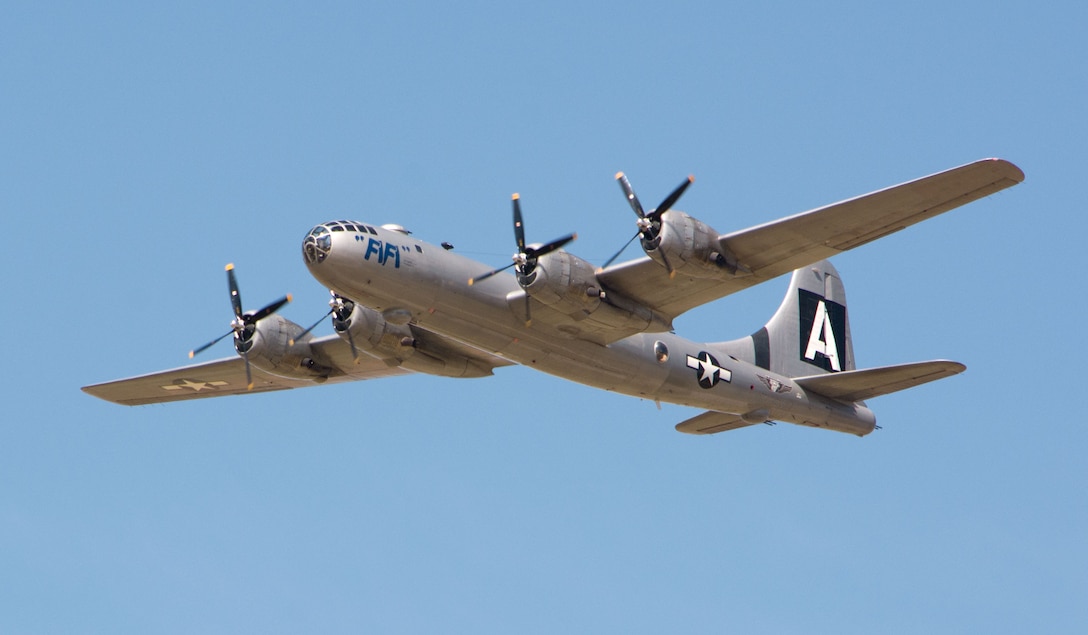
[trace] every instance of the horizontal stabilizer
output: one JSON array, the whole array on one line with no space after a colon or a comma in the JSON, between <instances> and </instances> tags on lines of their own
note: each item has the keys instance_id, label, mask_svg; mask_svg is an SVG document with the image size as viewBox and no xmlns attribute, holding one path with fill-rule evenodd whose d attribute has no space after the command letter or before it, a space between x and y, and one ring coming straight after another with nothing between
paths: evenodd
<instances>
[{"instance_id":1,"label":"horizontal stabilizer","mask_svg":"<svg viewBox=\"0 0 1088 635\"><path fill-rule=\"evenodd\" d=\"M834 399L846 402L855 402L903 390L926 383L961 373L966 370L966 366L960 363L946 360L938 360L899 365L794 378L795 382L806 390Z\"/></svg>"},{"instance_id":2,"label":"horizontal stabilizer","mask_svg":"<svg viewBox=\"0 0 1088 635\"><path fill-rule=\"evenodd\" d=\"M690 434L712 434L746 427L756 424L744 420L740 415L713 411L708 411L675 425L677 431Z\"/></svg>"}]
</instances>

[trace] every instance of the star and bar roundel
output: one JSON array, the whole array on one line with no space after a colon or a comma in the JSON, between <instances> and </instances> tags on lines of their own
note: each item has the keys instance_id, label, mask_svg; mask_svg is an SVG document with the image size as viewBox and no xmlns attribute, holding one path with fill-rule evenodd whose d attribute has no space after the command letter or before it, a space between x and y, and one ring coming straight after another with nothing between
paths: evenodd
<instances>
[{"instance_id":1,"label":"star and bar roundel","mask_svg":"<svg viewBox=\"0 0 1088 635\"><path fill-rule=\"evenodd\" d=\"M714 387L720 381L731 382L731 371L720 366L716 358L706 351L701 351L697 357L688 355L686 359L687 366L695 370L699 385L704 389L709 389Z\"/></svg>"}]
</instances>

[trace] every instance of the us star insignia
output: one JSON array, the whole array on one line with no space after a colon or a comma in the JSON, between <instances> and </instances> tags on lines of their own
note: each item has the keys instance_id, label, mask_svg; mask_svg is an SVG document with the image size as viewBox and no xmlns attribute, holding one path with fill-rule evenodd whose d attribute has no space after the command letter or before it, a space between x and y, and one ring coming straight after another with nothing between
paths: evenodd
<instances>
[{"instance_id":1,"label":"us star insignia","mask_svg":"<svg viewBox=\"0 0 1088 635\"><path fill-rule=\"evenodd\" d=\"M697 376L700 387L705 389L709 389L713 387L720 381L731 382L731 371L720 366L717 360L707 352L702 351L697 358L690 355L686 358L687 366L697 371Z\"/></svg>"},{"instance_id":2,"label":"us star insignia","mask_svg":"<svg viewBox=\"0 0 1088 635\"><path fill-rule=\"evenodd\" d=\"M217 381L207 382L196 380L184 379L180 379L171 384L161 386L164 390L171 391L178 391L187 389L195 392L199 392L203 390L215 390L219 387L228 385L228 382L222 381Z\"/></svg>"}]
</instances>

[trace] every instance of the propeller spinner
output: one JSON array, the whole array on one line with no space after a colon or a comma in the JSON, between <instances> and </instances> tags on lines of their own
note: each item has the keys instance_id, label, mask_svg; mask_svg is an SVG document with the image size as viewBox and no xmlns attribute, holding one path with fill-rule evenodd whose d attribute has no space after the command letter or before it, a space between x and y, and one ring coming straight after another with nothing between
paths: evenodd
<instances>
[{"instance_id":1,"label":"propeller spinner","mask_svg":"<svg viewBox=\"0 0 1088 635\"><path fill-rule=\"evenodd\" d=\"M244 360L247 380L247 389L252 389L254 384L252 380L250 365L248 357L249 342L256 330L256 323L273 314L290 301L293 297L289 294L275 301L255 312L245 313L243 309L233 264L227 264L226 268L232 308L235 316L231 323L231 330L209 342L189 352L190 359L209 348L228 336L234 334L236 342L236 348L242 355Z\"/></svg>"},{"instance_id":2,"label":"propeller spinner","mask_svg":"<svg viewBox=\"0 0 1088 635\"><path fill-rule=\"evenodd\" d=\"M504 271L514 266L519 283L523 288L532 282L531 276L540 257L557 250L577 238L577 234L573 233L541 245L532 244L526 245L523 219L520 207L520 197L516 192L512 197L513 216L515 240L518 251L512 257L512 263L468 280L470 286ZM525 302L526 325L531 325L530 300L528 293L525 294Z\"/></svg>"}]
</instances>

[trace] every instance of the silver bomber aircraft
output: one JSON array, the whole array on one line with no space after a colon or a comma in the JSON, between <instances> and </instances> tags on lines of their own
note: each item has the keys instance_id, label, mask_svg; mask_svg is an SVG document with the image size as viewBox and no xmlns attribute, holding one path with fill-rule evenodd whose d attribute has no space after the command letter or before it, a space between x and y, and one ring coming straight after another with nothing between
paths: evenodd
<instances>
[{"instance_id":1,"label":"silver bomber aircraft","mask_svg":"<svg viewBox=\"0 0 1088 635\"><path fill-rule=\"evenodd\" d=\"M704 411L675 426L681 433L710 434L777 420L864 436L875 429L876 419L865 400L963 372L964 364L941 360L866 369L856 369L843 282L828 258L1023 181L1021 169L1002 159L986 159L814 210L733 233L721 234L700 220L672 208L693 179L686 180L655 209L644 210L623 173L616 176L637 218L637 234L645 256L601 269L562 249L574 234L543 244L527 244L518 195L512 199L517 251L511 264L499 270L413 238L401 226L337 220L316 226L305 237L301 250L310 273L332 292L329 311L336 334L320 337L275 313L290 295L254 312L244 312L232 265L226 266L234 318L229 332L192 353L196 354L231 334L238 356L85 387L84 392L115 403L133 405L277 390L416 373L466 378L489 376L496 367L520 364L587 385L650 400L684 405ZM785 298L769 322L749 337L705 344L673 334L671 322L685 311L793 271Z\"/></svg>"}]
</instances>

